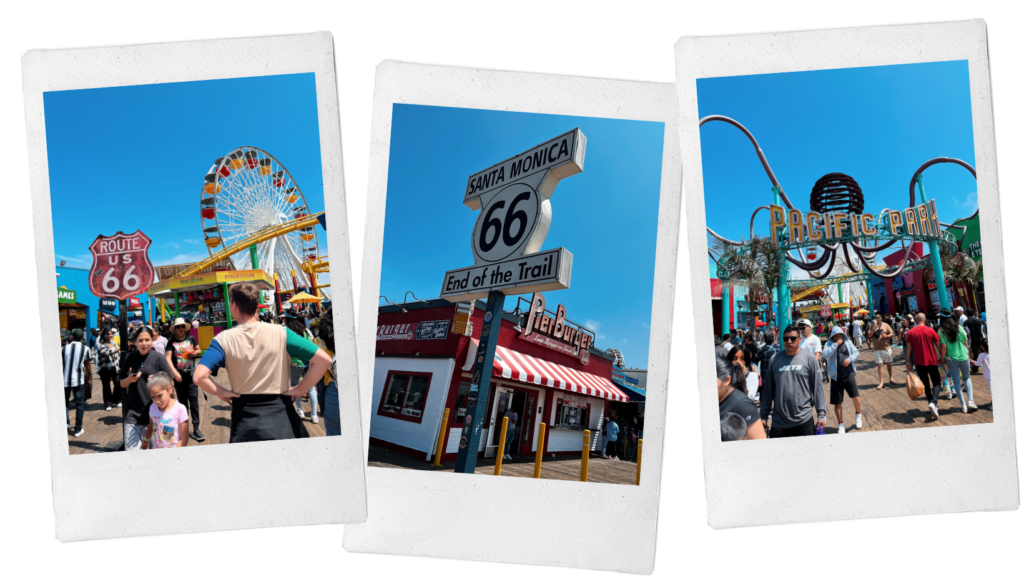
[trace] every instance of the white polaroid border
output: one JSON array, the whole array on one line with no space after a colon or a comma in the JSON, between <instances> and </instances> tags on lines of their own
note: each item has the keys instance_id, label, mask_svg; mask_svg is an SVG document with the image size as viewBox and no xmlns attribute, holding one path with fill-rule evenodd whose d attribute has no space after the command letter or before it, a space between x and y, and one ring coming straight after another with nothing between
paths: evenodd
<instances>
[{"instance_id":1,"label":"white polaroid border","mask_svg":"<svg viewBox=\"0 0 1024 577\"><path fill-rule=\"evenodd\" d=\"M60 541L307 524L362 522L366 514L362 426L359 420L353 301L333 39L329 33L65 50L32 50L22 58L44 371L39 383L45 393L57 537ZM332 287L336 332L342 435L337 437L213 446L176 450L69 456L61 381L60 339L57 313L53 234L43 97L46 91L67 90L276 75L315 72L324 191L333 269ZM159 486L172 502L189 502L189 515L148 515L132 513L151 510L150 489ZM298 487L316 499L286 497Z\"/></svg>"},{"instance_id":2,"label":"white polaroid border","mask_svg":"<svg viewBox=\"0 0 1024 577\"><path fill-rule=\"evenodd\" d=\"M1019 506L1010 364L1002 235L986 33L984 21L719 37L683 37L676 45L677 80L695 327L702 436L709 524L715 528L762 524L972 511L1012 510ZM982 241L985 248L986 298L994 374L1002 375L993 393L994 423L879 432L869 434L731 443L720 442L717 397L711 384L715 379L711 308L704 200L696 86L699 78L874 66L955 60L968 60ZM941 487L973 487L977 490L941 493Z\"/></svg>"},{"instance_id":3,"label":"white polaroid border","mask_svg":"<svg viewBox=\"0 0 1024 577\"><path fill-rule=\"evenodd\" d=\"M672 85L421 65L387 61L378 66L374 102L366 232L359 310L359 344L364 430L369 430L374 363L374 329L377 320L393 104L398 103L654 121L665 124L650 345L650 356L641 486L451 474L367 467L367 487L372 513L364 525L346 526L343 544L348 551L386 553L613 570L630 573L651 573L654 563L671 335L679 237L681 176L677 134L675 93ZM500 539L480 539L479 527L474 523L438 524L439 520L492 515L496 500L516 504L517 515L501 520L506 534L517 536L515 548ZM581 503L596 506L602 519L615 519L616 532L582 528L567 529L564 519L579 516ZM455 189L451 202L460 205L462 192Z\"/></svg>"}]
</instances>

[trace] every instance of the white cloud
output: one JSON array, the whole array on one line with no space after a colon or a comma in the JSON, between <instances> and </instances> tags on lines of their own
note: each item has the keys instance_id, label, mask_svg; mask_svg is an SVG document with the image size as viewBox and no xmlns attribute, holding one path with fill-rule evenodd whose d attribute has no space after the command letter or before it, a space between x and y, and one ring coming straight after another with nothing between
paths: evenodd
<instances>
[{"instance_id":1,"label":"white cloud","mask_svg":"<svg viewBox=\"0 0 1024 577\"><path fill-rule=\"evenodd\" d=\"M190 244L198 244L200 241L198 239L192 238L184 238L182 242ZM177 248L178 245L173 245Z\"/></svg>"},{"instance_id":2,"label":"white cloud","mask_svg":"<svg viewBox=\"0 0 1024 577\"><path fill-rule=\"evenodd\" d=\"M645 323L642 323L642 326L649 330L651 328L649 324Z\"/></svg>"},{"instance_id":3,"label":"white cloud","mask_svg":"<svg viewBox=\"0 0 1024 577\"><path fill-rule=\"evenodd\" d=\"M173 248L177 250L178 248L179 250L180 246L178 243L171 242L167 243Z\"/></svg>"},{"instance_id":4,"label":"white cloud","mask_svg":"<svg viewBox=\"0 0 1024 577\"><path fill-rule=\"evenodd\" d=\"M191 263L198 262L204 260L210 256L206 253L194 253L192 254L179 254L163 260L153 263L158 266L163 265Z\"/></svg>"},{"instance_id":5,"label":"white cloud","mask_svg":"<svg viewBox=\"0 0 1024 577\"><path fill-rule=\"evenodd\" d=\"M598 341L602 341L608 337L600 331L601 324L599 321L588 319L583 323L583 326L593 332L595 336Z\"/></svg>"},{"instance_id":6,"label":"white cloud","mask_svg":"<svg viewBox=\"0 0 1024 577\"><path fill-rule=\"evenodd\" d=\"M955 200L957 205L968 210L970 215L971 214L978 209L978 195L976 191L967 195L967 196L963 201Z\"/></svg>"}]
</instances>

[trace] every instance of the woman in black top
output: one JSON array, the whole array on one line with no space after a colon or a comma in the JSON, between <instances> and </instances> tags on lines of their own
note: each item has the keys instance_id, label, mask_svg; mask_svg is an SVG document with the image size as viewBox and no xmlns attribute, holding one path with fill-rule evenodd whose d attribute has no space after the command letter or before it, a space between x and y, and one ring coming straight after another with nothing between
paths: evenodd
<instances>
[{"instance_id":1,"label":"woman in black top","mask_svg":"<svg viewBox=\"0 0 1024 577\"><path fill-rule=\"evenodd\" d=\"M152 345L155 337L154 330L143 325L134 335L134 350L129 353L122 364L119 375L120 386L125 389L122 408L125 451L140 450L146 429L149 424L149 407L152 402L148 389L148 380L150 376L159 372L165 372L169 376L173 373L164 356L153 350Z\"/></svg>"},{"instance_id":2,"label":"woman in black top","mask_svg":"<svg viewBox=\"0 0 1024 577\"><path fill-rule=\"evenodd\" d=\"M744 374L741 367L717 356L716 359L717 382L720 419L724 419L728 413L738 414L747 424L747 432L746 439L763 439L767 437L756 405L746 394L732 385L733 382L744 383Z\"/></svg>"}]
</instances>

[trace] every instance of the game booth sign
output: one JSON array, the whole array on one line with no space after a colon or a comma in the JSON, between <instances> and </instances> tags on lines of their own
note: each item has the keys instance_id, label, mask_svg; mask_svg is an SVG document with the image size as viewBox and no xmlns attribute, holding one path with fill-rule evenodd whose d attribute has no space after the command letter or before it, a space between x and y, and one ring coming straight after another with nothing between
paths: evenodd
<instances>
[{"instance_id":1,"label":"game booth sign","mask_svg":"<svg viewBox=\"0 0 1024 577\"><path fill-rule=\"evenodd\" d=\"M480 414L481 433L473 452L477 457L494 458L499 442L502 418L510 407L519 417L512 445L505 450L512 456L535 456L539 450L546 456L581 455L585 430L591 430L591 450L599 450L601 424L612 402L630 402L630 397L614 383L614 357L593 348L595 334L566 318L566 309L559 304L555 311L545 310L545 297L538 292L519 309L529 312L501 314L494 355L488 374L491 384L480 396L471 395L479 380L474 371L484 354L479 344L487 323L487 306L483 302L453 303L443 299L379 307L378 314L370 436L371 444L424 460L433 460L441 433L441 461L457 461L464 428L475 425ZM447 428L440 431L445 409L450 413ZM539 440L540 422L546 423L547 437Z\"/></svg>"}]
</instances>

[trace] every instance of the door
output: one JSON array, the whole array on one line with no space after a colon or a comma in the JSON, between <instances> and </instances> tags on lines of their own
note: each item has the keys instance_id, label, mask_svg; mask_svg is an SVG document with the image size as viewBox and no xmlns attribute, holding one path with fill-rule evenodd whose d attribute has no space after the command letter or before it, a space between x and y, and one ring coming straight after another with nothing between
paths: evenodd
<instances>
[{"instance_id":1,"label":"door","mask_svg":"<svg viewBox=\"0 0 1024 577\"><path fill-rule=\"evenodd\" d=\"M487 446L496 448L500 439L502 418L512 399L512 391L498 387L496 390L496 401L494 404L489 422L490 426L490 432Z\"/></svg>"},{"instance_id":2,"label":"door","mask_svg":"<svg viewBox=\"0 0 1024 577\"><path fill-rule=\"evenodd\" d=\"M516 391L512 393L511 407L513 412L517 415L515 432L511 444L507 450L508 454L512 455L516 455L520 454L520 447L522 443L522 438L524 434L525 409L526 403L527 393L523 391Z\"/></svg>"},{"instance_id":3,"label":"door","mask_svg":"<svg viewBox=\"0 0 1024 577\"><path fill-rule=\"evenodd\" d=\"M522 426L521 431L521 441L519 454L524 455L532 452L534 439L536 422L539 417L537 405L538 395L536 391L528 391L527 396L524 413L520 420Z\"/></svg>"}]
</instances>

